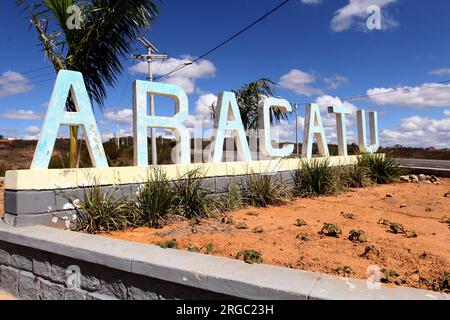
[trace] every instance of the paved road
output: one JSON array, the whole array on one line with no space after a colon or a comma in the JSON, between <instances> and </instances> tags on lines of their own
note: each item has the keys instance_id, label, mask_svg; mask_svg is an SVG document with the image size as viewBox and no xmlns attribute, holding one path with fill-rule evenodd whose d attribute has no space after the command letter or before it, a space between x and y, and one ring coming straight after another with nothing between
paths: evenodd
<instances>
[{"instance_id":1,"label":"paved road","mask_svg":"<svg viewBox=\"0 0 450 320\"><path fill-rule=\"evenodd\" d=\"M446 160L438 160L416 159L396 159L402 166L411 167L431 168L438 169L450 169L450 161Z\"/></svg>"}]
</instances>

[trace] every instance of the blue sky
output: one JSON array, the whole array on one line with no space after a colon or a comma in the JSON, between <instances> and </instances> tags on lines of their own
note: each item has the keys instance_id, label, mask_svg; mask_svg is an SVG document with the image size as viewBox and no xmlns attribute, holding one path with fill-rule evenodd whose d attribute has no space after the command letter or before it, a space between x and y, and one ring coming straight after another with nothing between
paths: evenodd
<instances>
[{"instance_id":1,"label":"blue sky","mask_svg":"<svg viewBox=\"0 0 450 320\"><path fill-rule=\"evenodd\" d=\"M326 131L331 142L335 142L335 120L324 112L329 104L344 103L353 110L360 109L379 111L380 138L382 146L396 144L450 148L450 84L432 84L450 79L450 2L445 0L292 0L287 5L241 36L199 62L164 80L182 86L188 92L191 116L187 124L191 126L198 120L207 119L207 109L220 91L235 89L258 78L267 77L279 83L277 94L293 103L318 102L322 107ZM14 0L0 2L0 134L10 137L33 138L38 136L50 97L55 77L48 61L44 59L35 31L30 26L24 14L14 7ZM167 52L171 59L154 65L157 73L168 71L181 62L188 61L203 53L269 10L282 1L268 0L232 0L222 1L198 0L192 1L166 0L160 6L160 16L146 36L163 52ZM130 133L132 80L145 78L145 66L136 61L125 61L125 70L116 87L108 89L108 97L103 114L95 107L100 130L105 138L114 134L118 127L122 134ZM382 9L381 30L368 30L366 24L369 14L365 11L369 5L377 5ZM293 140L295 135L292 119L275 129L283 138ZM157 114L170 115L171 109L164 101L156 100ZM375 94L372 98L347 103L339 97ZM349 117L349 140L354 142L356 134L353 117ZM401 87L403 94L396 93L384 94ZM136 43L136 53L145 51ZM304 108L301 108L299 121L303 120ZM46 69L27 73L38 68Z\"/></svg>"}]
</instances>

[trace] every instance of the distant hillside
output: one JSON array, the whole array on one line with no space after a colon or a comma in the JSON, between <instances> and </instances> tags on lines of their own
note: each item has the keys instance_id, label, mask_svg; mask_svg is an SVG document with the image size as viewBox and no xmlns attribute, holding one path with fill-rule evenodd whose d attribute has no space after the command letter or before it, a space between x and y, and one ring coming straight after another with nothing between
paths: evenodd
<instances>
[{"instance_id":1,"label":"distant hillside","mask_svg":"<svg viewBox=\"0 0 450 320\"><path fill-rule=\"evenodd\" d=\"M36 147L37 141L25 140L0 140L0 176L4 176L5 170L20 169L29 169ZM133 137L120 138L120 146L118 149L116 140L112 139L104 143L104 147L110 166L133 166ZM408 158L429 159L450 160L450 149L414 148L398 146L387 148L381 148L379 151L398 158ZM50 168L64 168L68 167L68 161L69 139L58 139L51 159ZM175 144L174 141L161 138L157 138L158 152L158 164L171 164L171 151ZM80 147L80 154L79 167L91 167L88 151L83 141ZM348 146L349 154L358 154L358 148L354 143ZM329 145L330 155L337 155L337 145ZM317 153L317 146L314 144L313 153ZM150 140L149 142L149 159L151 159ZM206 141L203 144L203 149L210 143Z\"/></svg>"}]
</instances>

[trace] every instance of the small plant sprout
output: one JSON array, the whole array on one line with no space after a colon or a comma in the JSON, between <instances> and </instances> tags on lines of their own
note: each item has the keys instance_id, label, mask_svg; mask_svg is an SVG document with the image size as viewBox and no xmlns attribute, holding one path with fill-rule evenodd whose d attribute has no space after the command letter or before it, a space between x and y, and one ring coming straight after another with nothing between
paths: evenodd
<instances>
[{"instance_id":1,"label":"small plant sprout","mask_svg":"<svg viewBox=\"0 0 450 320\"><path fill-rule=\"evenodd\" d=\"M164 249L178 249L179 247L179 245L176 239L172 239L164 242L158 242L157 245Z\"/></svg>"},{"instance_id":2,"label":"small plant sprout","mask_svg":"<svg viewBox=\"0 0 450 320\"><path fill-rule=\"evenodd\" d=\"M364 252L360 255L361 258L370 259L372 259L376 258L380 256L381 252L375 245L367 245Z\"/></svg>"},{"instance_id":3,"label":"small plant sprout","mask_svg":"<svg viewBox=\"0 0 450 320\"><path fill-rule=\"evenodd\" d=\"M252 264L256 263L259 264L263 262L261 253L257 251L253 250L243 250L239 252L238 252L236 256L236 259L240 259L242 257L245 263Z\"/></svg>"},{"instance_id":4,"label":"small plant sprout","mask_svg":"<svg viewBox=\"0 0 450 320\"><path fill-rule=\"evenodd\" d=\"M239 223L238 223L235 225L236 229L243 230L248 229L248 227L245 223L241 222Z\"/></svg>"},{"instance_id":5,"label":"small plant sprout","mask_svg":"<svg viewBox=\"0 0 450 320\"><path fill-rule=\"evenodd\" d=\"M351 277L351 276L356 274L352 268L348 266L342 266L344 267L339 267L334 270L339 276L344 277Z\"/></svg>"},{"instance_id":6,"label":"small plant sprout","mask_svg":"<svg viewBox=\"0 0 450 320\"><path fill-rule=\"evenodd\" d=\"M342 210L341 215L342 217L349 220L353 220L356 219L356 215L352 213L348 212L343 212Z\"/></svg>"},{"instance_id":7,"label":"small plant sprout","mask_svg":"<svg viewBox=\"0 0 450 320\"><path fill-rule=\"evenodd\" d=\"M366 233L362 230L351 230L349 233L349 240L353 242L358 242L362 243L367 242L367 237Z\"/></svg>"},{"instance_id":8,"label":"small plant sprout","mask_svg":"<svg viewBox=\"0 0 450 320\"><path fill-rule=\"evenodd\" d=\"M394 282L394 279L392 278L396 278L400 276L399 275L395 270L391 270L383 268L383 269L379 270L383 273L384 276L381 278L381 282L386 283L390 283Z\"/></svg>"},{"instance_id":9,"label":"small plant sprout","mask_svg":"<svg viewBox=\"0 0 450 320\"><path fill-rule=\"evenodd\" d=\"M263 233L264 231L262 226L258 226L253 229L253 233Z\"/></svg>"},{"instance_id":10,"label":"small plant sprout","mask_svg":"<svg viewBox=\"0 0 450 320\"><path fill-rule=\"evenodd\" d=\"M298 227L302 227L307 225L307 224L305 220L300 218L301 219L297 219L296 223L294 225Z\"/></svg>"},{"instance_id":11,"label":"small plant sprout","mask_svg":"<svg viewBox=\"0 0 450 320\"><path fill-rule=\"evenodd\" d=\"M297 235L297 239L301 240L302 241L309 241L310 238L308 234L306 233L300 233L302 234Z\"/></svg>"},{"instance_id":12,"label":"small plant sprout","mask_svg":"<svg viewBox=\"0 0 450 320\"><path fill-rule=\"evenodd\" d=\"M340 228L337 224L324 223L323 227L319 233L319 234L331 237L339 238L339 235L343 234Z\"/></svg>"}]
</instances>

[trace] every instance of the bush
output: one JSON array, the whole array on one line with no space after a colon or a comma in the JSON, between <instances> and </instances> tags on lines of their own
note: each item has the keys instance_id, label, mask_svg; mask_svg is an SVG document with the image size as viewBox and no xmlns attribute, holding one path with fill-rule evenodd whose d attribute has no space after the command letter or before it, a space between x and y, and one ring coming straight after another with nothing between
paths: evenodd
<instances>
[{"instance_id":1,"label":"bush","mask_svg":"<svg viewBox=\"0 0 450 320\"><path fill-rule=\"evenodd\" d=\"M289 201L291 197L291 193L285 184L269 175L257 174L251 173L247 180L244 195L244 200L251 205L258 207L266 207L270 205L278 206L285 204Z\"/></svg>"},{"instance_id":2,"label":"bush","mask_svg":"<svg viewBox=\"0 0 450 320\"><path fill-rule=\"evenodd\" d=\"M165 217L176 212L175 204L175 192L166 175L161 169L154 169L148 180L138 192L135 199L137 212L139 219L139 225L142 225L152 227L162 227L165 223Z\"/></svg>"},{"instance_id":3,"label":"bush","mask_svg":"<svg viewBox=\"0 0 450 320\"><path fill-rule=\"evenodd\" d=\"M370 186L373 183L369 175L369 169L365 167L357 165L353 165L351 166L343 166L338 169L339 173L339 182L342 187L351 188L362 188Z\"/></svg>"},{"instance_id":4,"label":"bush","mask_svg":"<svg viewBox=\"0 0 450 320\"><path fill-rule=\"evenodd\" d=\"M367 168L370 179L375 183L380 184L384 184L393 182L398 181L399 177L403 174L403 171L395 161L393 158L379 154L364 154L358 157L358 166L360 167Z\"/></svg>"},{"instance_id":5,"label":"bush","mask_svg":"<svg viewBox=\"0 0 450 320\"><path fill-rule=\"evenodd\" d=\"M210 217L214 212L218 210L219 206L217 202L207 189L203 185L202 179L203 177L200 170L196 169L186 173L180 180L176 181L174 185L175 199L175 203L177 208L184 217L191 219L197 217L203 218L204 217Z\"/></svg>"},{"instance_id":6,"label":"bush","mask_svg":"<svg viewBox=\"0 0 450 320\"><path fill-rule=\"evenodd\" d=\"M233 179L229 185L227 194L220 199L221 207L221 211L226 212L233 211L241 209L244 205L242 196L240 188L237 182Z\"/></svg>"},{"instance_id":7,"label":"bush","mask_svg":"<svg viewBox=\"0 0 450 320\"><path fill-rule=\"evenodd\" d=\"M338 181L338 170L329 165L329 159L313 159L309 161L302 161L301 167L294 176L295 192L301 196L314 196L332 194L339 190Z\"/></svg>"},{"instance_id":8,"label":"bush","mask_svg":"<svg viewBox=\"0 0 450 320\"><path fill-rule=\"evenodd\" d=\"M83 194L83 200L72 197L66 197L73 205L77 213L75 219L75 223L70 227L75 231L80 231L93 234L104 232L123 230L127 227L135 225L135 206L127 197L118 195L117 190L113 189L105 192L102 192L100 187L96 181L91 187L84 189Z\"/></svg>"}]
</instances>

